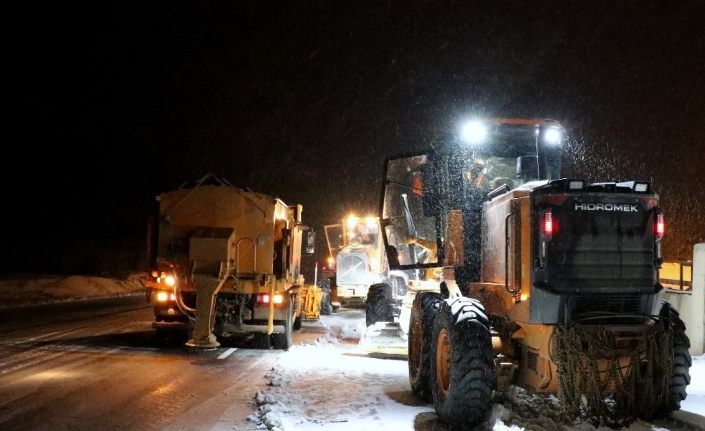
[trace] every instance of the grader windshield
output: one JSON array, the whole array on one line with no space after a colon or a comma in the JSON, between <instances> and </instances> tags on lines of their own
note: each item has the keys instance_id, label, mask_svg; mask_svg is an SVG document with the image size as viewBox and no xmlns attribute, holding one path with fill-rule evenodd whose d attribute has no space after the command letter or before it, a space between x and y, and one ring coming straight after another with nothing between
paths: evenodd
<instances>
[{"instance_id":1,"label":"grader windshield","mask_svg":"<svg viewBox=\"0 0 705 431\"><path fill-rule=\"evenodd\" d=\"M479 212L484 201L534 181L556 179L560 177L560 144L563 139L563 130L559 123L545 120L493 118L484 122L474 122L462 128L460 133L443 135L431 144L431 152L404 157L388 159L385 166L385 180L381 206L383 235L391 269L406 269L442 266L446 246L443 235L448 222L448 211L454 209L462 210L465 215Z\"/></svg>"}]
</instances>

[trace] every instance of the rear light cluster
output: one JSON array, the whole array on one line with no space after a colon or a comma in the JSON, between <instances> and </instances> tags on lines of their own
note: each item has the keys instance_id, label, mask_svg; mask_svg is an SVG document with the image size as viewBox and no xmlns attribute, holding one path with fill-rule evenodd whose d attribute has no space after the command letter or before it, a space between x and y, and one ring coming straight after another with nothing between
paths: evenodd
<instances>
[{"instance_id":1,"label":"rear light cluster","mask_svg":"<svg viewBox=\"0 0 705 431\"><path fill-rule=\"evenodd\" d=\"M540 224L540 238L539 263L541 267L545 267L547 263L547 252L548 242L550 242L554 233L556 233L558 229L557 220L554 219L552 208L548 208L540 213L538 221Z\"/></svg>"},{"instance_id":2,"label":"rear light cluster","mask_svg":"<svg viewBox=\"0 0 705 431\"><path fill-rule=\"evenodd\" d=\"M260 294L256 296L259 303L265 304L269 304L270 302L270 295L268 294ZM273 303L276 304L282 304L283 302L283 295L281 294L275 294L273 298Z\"/></svg>"},{"instance_id":3,"label":"rear light cluster","mask_svg":"<svg viewBox=\"0 0 705 431\"><path fill-rule=\"evenodd\" d=\"M156 295L156 298L158 302L176 301L176 297L174 293L170 293L165 291L158 291Z\"/></svg>"},{"instance_id":4,"label":"rear light cluster","mask_svg":"<svg viewBox=\"0 0 705 431\"><path fill-rule=\"evenodd\" d=\"M654 233L657 240L663 239L665 232L665 224L664 217L663 213L659 210L657 210L654 217Z\"/></svg>"},{"instance_id":5,"label":"rear light cluster","mask_svg":"<svg viewBox=\"0 0 705 431\"><path fill-rule=\"evenodd\" d=\"M547 208L543 213L541 220L541 231L542 235L548 239L551 239L552 235L557 232L558 228L557 220L554 219L552 210Z\"/></svg>"},{"instance_id":6,"label":"rear light cluster","mask_svg":"<svg viewBox=\"0 0 705 431\"><path fill-rule=\"evenodd\" d=\"M163 271L161 272L155 270L151 272L151 276L155 279L157 283L165 283L167 286L172 287L176 284L176 278L173 274L169 274Z\"/></svg>"},{"instance_id":7,"label":"rear light cluster","mask_svg":"<svg viewBox=\"0 0 705 431\"><path fill-rule=\"evenodd\" d=\"M540 234L539 264L542 268L547 266L548 245L551 241L554 234L558 233L558 220L554 216L552 208L547 208L540 213L538 218Z\"/></svg>"},{"instance_id":8,"label":"rear light cluster","mask_svg":"<svg viewBox=\"0 0 705 431\"><path fill-rule=\"evenodd\" d=\"M654 228L655 246L656 262L658 266L662 261L662 244L661 240L662 240L665 234L665 224L664 215L662 211L657 207L654 212L654 223L653 230Z\"/></svg>"}]
</instances>

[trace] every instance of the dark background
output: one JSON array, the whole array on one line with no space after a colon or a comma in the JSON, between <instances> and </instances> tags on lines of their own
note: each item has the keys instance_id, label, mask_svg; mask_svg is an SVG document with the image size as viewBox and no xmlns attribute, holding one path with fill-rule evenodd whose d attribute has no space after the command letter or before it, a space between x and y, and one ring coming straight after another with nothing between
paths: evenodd
<instances>
[{"instance_id":1,"label":"dark background","mask_svg":"<svg viewBox=\"0 0 705 431\"><path fill-rule=\"evenodd\" d=\"M469 115L529 116L559 119L571 135L564 156L566 174L595 180L639 179L652 181L661 198L668 222L666 258L689 259L694 243L705 239L705 8L701 1L540 2L382 1L350 2L314 1L158 2L42 5L34 3L6 10L10 36L5 56L10 99L2 174L3 192L0 273L114 273L143 268L147 215L155 195L212 172L238 185L281 197L286 202L304 204L304 220L319 231L319 260L324 256L323 224L334 223L348 211L376 213L384 157L425 147L438 133L452 128Z\"/></svg>"}]
</instances>

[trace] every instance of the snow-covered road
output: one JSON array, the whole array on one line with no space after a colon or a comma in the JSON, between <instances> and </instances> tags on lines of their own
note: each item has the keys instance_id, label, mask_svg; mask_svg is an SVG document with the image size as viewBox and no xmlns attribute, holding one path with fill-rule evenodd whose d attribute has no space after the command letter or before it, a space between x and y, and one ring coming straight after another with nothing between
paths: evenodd
<instances>
[{"instance_id":1,"label":"snow-covered road","mask_svg":"<svg viewBox=\"0 0 705 431\"><path fill-rule=\"evenodd\" d=\"M260 372L232 386L238 395L231 399L231 408L238 412L247 411L251 408L244 400L254 399L256 394L245 388L260 388L265 381L269 383L267 389L257 394L257 405L249 423L243 425L245 414L239 416L238 424L231 420L235 413L223 418L228 429L245 430L261 429L300 430L383 430L387 431L426 430L445 430L450 429L437 420L432 406L413 397L409 385L406 361L369 358L357 345L364 328L364 310L349 309L331 316L323 316L319 322L305 322L303 330L295 334L296 346L287 352L263 351L241 349L220 364L230 373L239 371L232 363L244 360L247 365L266 356L274 365L265 375ZM135 291L131 284L119 282L109 284L111 290L96 285L93 279L74 277L66 280L32 281L6 281L0 284L0 296L4 305L17 304L27 305L48 302L68 302L95 296L120 296ZM682 404L682 410L700 415L693 417L705 431L705 355L693 359L688 397ZM486 426L495 430L526 429L527 422L516 417L500 405L495 405L492 418ZM642 431L675 430L679 428L660 423L660 427L642 422L636 422L629 427L628 431ZM591 425L581 424L579 426L552 428L558 430L579 429L583 431L595 430ZM550 425L530 423L531 429L552 429ZM6 308L3 312L6 318L15 310ZM215 429L202 422L199 429ZM532 409L531 399L527 398L522 401ZM39 293L28 296L27 291ZM175 421L166 428L173 429ZM519 399L525 396L518 390ZM223 352L219 351L212 354L218 356Z\"/></svg>"},{"instance_id":2,"label":"snow-covered road","mask_svg":"<svg viewBox=\"0 0 705 431\"><path fill-rule=\"evenodd\" d=\"M691 382L687 389L688 396L682 404L681 409L685 411L693 412L705 417L705 355L693 358L693 363L690 370Z\"/></svg>"},{"instance_id":3,"label":"snow-covered road","mask_svg":"<svg viewBox=\"0 0 705 431\"><path fill-rule=\"evenodd\" d=\"M257 411L250 419L259 429L284 430L401 430L443 430L450 429L438 421L432 406L413 397L409 385L406 361L370 358L357 345L359 338L364 329L364 312L360 310L347 310L332 316L322 316L321 321L309 325L321 326L322 336L294 347L280 356L275 366L266 376L269 385L268 389L256 395ZM684 409L705 416L705 357L695 358L691 372L693 377ZM488 427L498 431L524 429L526 422L514 416L501 405L495 405ZM626 428L632 431L667 429L639 421ZM571 427L559 426L555 430L579 429L585 431L595 429L587 423ZM542 424L543 429L552 429L551 424ZM526 396L517 391L519 397ZM532 403L528 397L525 403Z\"/></svg>"}]
</instances>

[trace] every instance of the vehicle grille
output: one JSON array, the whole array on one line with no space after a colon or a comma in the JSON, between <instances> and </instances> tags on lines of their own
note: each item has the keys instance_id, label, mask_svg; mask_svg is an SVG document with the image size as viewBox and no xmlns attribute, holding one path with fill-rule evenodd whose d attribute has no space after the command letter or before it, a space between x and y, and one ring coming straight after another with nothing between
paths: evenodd
<instances>
[{"instance_id":1,"label":"vehicle grille","mask_svg":"<svg viewBox=\"0 0 705 431\"><path fill-rule=\"evenodd\" d=\"M629 313L640 314L642 307L643 295L637 294L602 294L598 295L581 295L576 298L573 314L576 315L595 312L616 313Z\"/></svg>"},{"instance_id":2,"label":"vehicle grille","mask_svg":"<svg viewBox=\"0 0 705 431\"><path fill-rule=\"evenodd\" d=\"M341 255L339 253L337 263L337 272L336 274L337 284L341 285L350 284L366 284L367 282L368 274L366 261L363 256L347 254Z\"/></svg>"},{"instance_id":3,"label":"vehicle grille","mask_svg":"<svg viewBox=\"0 0 705 431\"><path fill-rule=\"evenodd\" d=\"M573 250L556 250L552 270L554 282L558 290L567 291L586 289L652 289L655 283L654 274L654 258L652 249L637 248L627 249L623 247L608 247L592 248L578 247Z\"/></svg>"}]
</instances>

